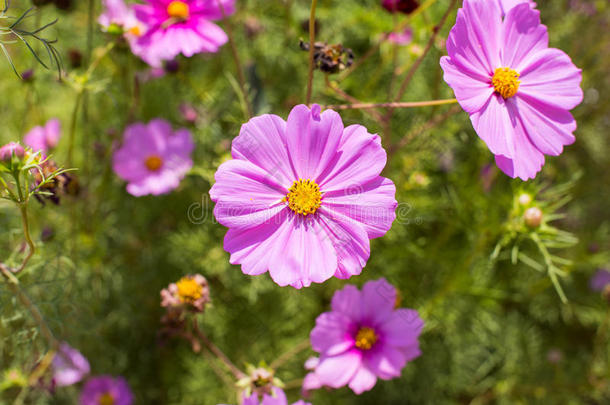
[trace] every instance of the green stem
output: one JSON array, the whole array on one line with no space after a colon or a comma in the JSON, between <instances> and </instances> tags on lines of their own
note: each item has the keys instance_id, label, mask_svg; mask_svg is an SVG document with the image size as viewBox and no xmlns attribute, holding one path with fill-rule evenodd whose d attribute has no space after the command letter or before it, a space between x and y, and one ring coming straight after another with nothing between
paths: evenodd
<instances>
[{"instance_id":1,"label":"green stem","mask_svg":"<svg viewBox=\"0 0 610 405\"><path fill-rule=\"evenodd\" d=\"M358 103L335 105L328 105L324 108L337 110L358 109L363 109L386 108L390 109L405 108L409 108L444 105L458 103L456 98L448 99L434 100L415 102L398 102L376 103Z\"/></svg>"},{"instance_id":2,"label":"green stem","mask_svg":"<svg viewBox=\"0 0 610 405\"><path fill-rule=\"evenodd\" d=\"M315 16L316 12L317 0L312 0L311 4L309 24L309 63L308 80L307 87L306 104L310 105L311 101L313 84L314 67L314 63L315 23Z\"/></svg>"},{"instance_id":3,"label":"green stem","mask_svg":"<svg viewBox=\"0 0 610 405\"><path fill-rule=\"evenodd\" d=\"M240 60L236 44L234 39L233 28L229 18L227 17L221 0L217 0L217 3L224 19L226 19L225 26L233 59L236 66L238 81L240 90L244 99L247 115L247 120L253 117L253 111L246 88L246 83L245 76L243 72L243 67Z\"/></svg>"},{"instance_id":4,"label":"green stem","mask_svg":"<svg viewBox=\"0 0 610 405\"><path fill-rule=\"evenodd\" d=\"M15 269L15 273L21 272L27 265L29 261L35 252L35 246L30 233L28 216L27 211L27 203L21 203L19 207L21 213L23 230L25 239L28 246L28 253L19 268Z\"/></svg>"},{"instance_id":5,"label":"green stem","mask_svg":"<svg viewBox=\"0 0 610 405\"><path fill-rule=\"evenodd\" d=\"M82 89L78 91L71 117L69 133L68 158L67 156L68 167L72 167L73 163L73 156L75 137L76 129L78 118L78 114L83 96L84 90Z\"/></svg>"},{"instance_id":6,"label":"green stem","mask_svg":"<svg viewBox=\"0 0 610 405\"><path fill-rule=\"evenodd\" d=\"M19 281L6 266L0 263L0 272L5 279L10 290L18 299L25 308L27 308L42 334L47 341L50 347L54 350L58 347L58 341L54 336L36 305L31 301L25 292L20 288Z\"/></svg>"}]
</instances>

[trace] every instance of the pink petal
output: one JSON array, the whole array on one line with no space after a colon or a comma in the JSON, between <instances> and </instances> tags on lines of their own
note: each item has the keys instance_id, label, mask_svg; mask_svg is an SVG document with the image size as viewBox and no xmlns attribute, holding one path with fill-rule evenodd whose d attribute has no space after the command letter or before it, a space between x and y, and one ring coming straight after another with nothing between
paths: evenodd
<instances>
[{"instance_id":1,"label":"pink petal","mask_svg":"<svg viewBox=\"0 0 610 405\"><path fill-rule=\"evenodd\" d=\"M319 117L305 105L299 105L293 108L287 120L286 135L288 150L297 175L301 179L311 179L318 182L320 174L324 171L335 156L344 128L341 118L335 111L329 110L324 111Z\"/></svg>"},{"instance_id":2,"label":"pink petal","mask_svg":"<svg viewBox=\"0 0 610 405\"><path fill-rule=\"evenodd\" d=\"M536 53L521 70L521 83L517 95L536 99L541 103L558 108L569 110L575 107L582 102L583 94L581 87L582 73L572 62L569 56L560 50L551 48Z\"/></svg>"},{"instance_id":3,"label":"pink petal","mask_svg":"<svg viewBox=\"0 0 610 405\"><path fill-rule=\"evenodd\" d=\"M407 309L396 309L391 315L380 327L383 335L383 343L396 347L408 347L417 343L417 339L423 329L424 323L415 310Z\"/></svg>"},{"instance_id":4,"label":"pink petal","mask_svg":"<svg viewBox=\"0 0 610 405\"><path fill-rule=\"evenodd\" d=\"M359 321L361 318L361 303L362 299L361 292L353 285L346 285L343 289L336 291L332 299L331 305L332 311L342 313L346 315L351 319Z\"/></svg>"},{"instance_id":5,"label":"pink petal","mask_svg":"<svg viewBox=\"0 0 610 405\"><path fill-rule=\"evenodd\" d=\"M284 208L268 220L263 222L259 225L243 229L239 228L229 229L224 240L224 249L231 254L230 259L230 264L241 264L241 269L244 274L253 275L259 275L265 273L269 268L269 263L273 257L281 252L284 235L288 229L289 225L287 220L289 208Z\"/></svg>"},{"instance_id":6,"label":"pink petal","mask_svg":"<svg viewBox=\"0 0 610 405\"><path fill-rule=\"evenodd\" d=\"M458 10L456 24L452 29L447 41L447 51L453 62L466 69L472 74L477 74L483 77L491 77L495 68L499 67L500 56L501 21L502 21L501 11L498 4L494 1L465 1L462 9Z\"/></svg>"},{"instance_id":7,"label":"pink petal","mask_svg":"<svg viewBox=\"0 0 610 405\"><path fill-rule=\"evenodd\" d=\"M335 273L336 277L344 279L360 274L370 255L370 242L365 229L362 225L337 212L332 212L323 207L319 208L320 216L320 222L325 232L325 237L330 240L336 252L338 260L338 266Z\"/></svg>"},{"instance_id":8,"label":"pink petal","mask_svg":"<svg viewBox=\"0 0 610 405\"><path fill-rule=\"evenodd\" d=\"M575 139L572 133L576 130L576 122L570 112L563 109L553 108L547 105L541 103L535 99L529 99L529 97L519 97L517 104L520 116L527 132L529 138L539 151L547 155L557 156L563 152L563 146L573 144Z\"/></svg>"},{"instance_id":9,"label":"pink petal","mask_svg":"<svg viewBox=\"0 0 610 405\"><path fill-rule=\"evenodd\" d=\"M246 160L251 162L268 172L270 176L274 177L276 182L283 185L287 188L291 186L293 181L297 180L297 176L294 172L291 166L286 143L286 124L284 120L275 115L266 114L261 116L253 118L247 123L241 126L240 135L233 140L232 149L232 156L236 159Z\"/></svg>"},{"instance_id":10,"label":"pink petal","mask_svg":"<svg viewBox=\"0 0 610 405\"><path fill-rule=\"evenodd\" d=\"M503 37L502 64L495 67L508 67L521 72L524 61L539 51L548 48L548 35L546 26L540 24L540 12L531 8L529 5L524 3L516 6L509 11L503 23Z\"/></svg>"},{"instance_id":11,"label":"pink petal","mask_svg":"<svg viewBox=\"0 0 610 405\"><path fill-rule=\"evenodd\" d=\"M454 91L456 97L460 105L466 112L471 113L479 111L486 103L494 91L491 81L489 76L483 76L479 74L474 74L456 64L451 58L445 56L441 58L440 64L444 72L444 80Z\"/></svg>"},{"instance_id":12,"label":"pink petal","mask_svg":"<svg viewBox=\"0 0 610 405\"><path fill-rule=\"evenodd\" d=\"M361 366L362 358L361 352L357 350L351 350L337 356L326 357L326 355L320 359L320 363L315 371L323 385L334 388L338 388L347 385Z\"/></svg>"},{"instance_id":13,"label":"pink petal","mask_svg":"<svg viewBox=\"0 0 610 405\"><path fill-rule=\"evenodd\" d=\"M360 367L357 372L349 383L349 387L358 395L364 392L372 389L375 385L377 381L376 375L366 367Z\"/></svg>"},{"instance_id":14,"label":"pink petal","mask_svg":"<svg viewBox=\"0 0 610 405\"><path fill-rule=\"evenodd\" d=\"M364 365L380 378L387 380L401 376L401 371L406 363L406 359L403 353L399 350L388 345L379 345L367 352L364 358Z\"/></svg>"},{"instance_id":15,"label":"pink petal","mask_svg":"<svg viewBox=\"0 0 610 405\"><path fill-rule=\"evenodd\" d=\"M333 212L337 212L357 222L363 226L367 232L370 239L381 237L391 228L392 224L396 217L395 211L398 203L395 199L396 187L392 181L383 177L377 177L376 179L362 185L357 185L343 192L329 192L324 194L324 206Z\"/></svg>"},{"instance_id":16,"label":"pink petal","mask_svg":"<svg viewBox=\"0 0 610 405\"><path fill-rule=\"evenodd\" d=\"M496 155L503 155L510 158L515 155L514 134L517 123L515 117L509 114L508 104L514 102L512 99L504 100L499 94L494 94L489 100L485 107L478 112L471 115L471 121L478 135L486 144L492 153Z\"/></svg>"},{"instance_id":17,"label":"pink petal","mask_svg":"<svg viewBox=\"0 0 610 405\"><path fill-rule=\"evenodd\" d=\"M220 166L215 175L216 182L210 190L211 199L215 202L214 215L221 224L229 228L233 227L244 228L255 226L270 220L281 210L285 209L285 205L281 203L281 199L286 195L287 191L279 184L264 170L248 161L236 159L224 163Z\"/></svg>"},{"instance_id":18,"label":"pink petal","mask_svg":"<svg viewBox=\"0 0 610 405\"><path fill-rule=\"evenodd\" d=\"M381 140L378 135L370 134L365 127L358 125L353 125L345 128L336 158L321 175L319 185L324 193L340 192L345 193L358 188L372 180L377 178L385 166L387 159L387 155L381 144Z\"/></svg>"},{"instance_id":19,"label":"pink petal","mask_svg":"<svg viewBox=\"0 0 610 405\"><path fill-rule=\"evenodd\" d=\"M362 315L362 322L374 325L379 325L392 315L396 302L397 293L395 287L388 283L384 277L377 280L368 282L363 286L361 307Z\"/></svg>"},{"instance_id":20,"label":"pink petal","mask_svg":"<svg viewBox=\"0 0 610 405\"><path fill-rule=\"evenodd\" d=\"M316 352L329 356L333 356L341 354L350 349L354 346L354 341L352 334L354 327L352 320L344 314L337 312L327 312L320 314L316 320L316 325L310 335L312 347Z\"/></svg>"},{"instance_id":21,"label":"pink petal","mask_svg":"<svg viewBox=\"0 0 610 405\"><path fill-rule=\"evenodd\" d=\"M331 239L327 235L319 220L313 216L305 218L291 214L288 218L284 227L284 232L278 237L276 249L269 263L269 272L273 280L280 286L290 285L296 288L308 287L312 282L321 283L332 277L337 268L337 253Z\"/></svg>"},{"instance_id":22,"label":"pink petal","mask_svg":"<svg viewBox=\"0 0 610 405\"><path fill-rule=\"evenodd\" d=\"M46 123L45 128L45 135L46 145L50 148L55 148L57 145L61 136L61 122L57 119L51 119Z\"/></svg>"}]
</instances>

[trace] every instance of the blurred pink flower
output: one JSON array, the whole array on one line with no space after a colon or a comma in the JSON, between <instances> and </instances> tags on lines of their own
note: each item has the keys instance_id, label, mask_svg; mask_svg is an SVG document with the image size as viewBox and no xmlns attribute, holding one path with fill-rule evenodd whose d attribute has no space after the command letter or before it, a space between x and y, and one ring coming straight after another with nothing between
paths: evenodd
<instances>
[{"instance_id":1,"label":"blurred pink flower","mask_svg":"<svg viewBox=\"0 0 610 405\"><path fill-rule=\"evenodd\" d=\"M394 182L379 175L386 163L386 154L377 135L370 134L364 126L354 125L345 128L339 114L331 110L320 113L320 106L315 105L310 109L304 105L295 106L286 121L276 115L265 115L253 118L241 128L240 135L233 140L232 151L233 160L221 164L215 176L216 182L210 191L211 198L216 203L214 214L218 221L229 229L224 241L224 247L231 255L231 264L241 264L243 273L250 275L259 275L268 272L279 286L308 287L312 282L321 283L332 277L345 278L360 274L370 255L370 239L383 236L390 228L395 217L396 202Z\"/></svg>"},{"instance_id":2,"label":"blurred pink flower","mask_svg":"<svg viewBox=\"0 0 610 405\"><path fill-rule=\"evenodd\" d=\"M388 35L387 40L398 45L407 45L412 42L413 35L413 31L410 27L406 27L402 32L392 32Z\"/></svg>"},{"instance_id":3,"label":"blurred pink flower","mask_svg":"<svg viewBox=\"0 0 610 405\"><path fill-rule=\"evenodd\" d=\"M88 360L77 350L73 348L63 341L59 347L58 351L55 355L52 362L53 374L53 383L59 387L72 385L81 381L90 371L90 366Z\"/></svg>"},{"instance_id":4,"label":"blurred pink flower","mask_svg":"<svg viewBox=\"0 0 610 405\"><path fill-rule=\"evenodd\" d=\"M137 44L138 48L137 55L150 65L156 67L161 67L162 61L174 59L179 53L189 57L202 52L217 52L219 48L227 42L228 38L224 31L211 21L220 19L229 15L234 13L234 0L145 0L145 4L133 6L137 16L148 28L147 32L138 39Z\"/></svg>"},{"instance_id":5,"label":"blurred pink flower","mask_svg":"<svg viewBox=\"0 0 610 405\"><path fill-rule=\"evenodd\" d=\"M81 392L80 401L80 405L131 405L133 402L133 395L127 383L123 377L115 377L103 375L91 379L86 383Z\"/></svg>"},{"instance_id":6,"label":"blurred pink flower","mask_svg":"<svg viewBox=\"0 0 610 405\"><path fill-rule=\"evenodd\" d=\"M313 372L314 377L308 377L311 382L317 382L329 387L338 388L347 385L358 395L373 388L378 378L387 380L399 377L402 369L407 363L420 355L418 339L424 324L416 311L409 309L395 309L397 294L395 288L383 279L367 282L361 292L354 285L348 285L334 294L331 305L331 311L322 314L317 318L315 327L311 333L312 349L321 354L319 361Z\"/></svg>"},{"instance_id":7,"label":"blurred pink flower","mask_svg":"<svg viewBox=\"0 0 610 405\"><path fill-rule=\"evenodd\" d=\"M208 283L204 276L198 274L185 276L175 283L171 283L166 289L161 290L161 307L184 307L199 312L203 312L206 304L210 302L210 296Z\"/></svg>"},{"instance_id":8,"label":"blurred pink flower","mask_svg":"<svg viewBox=\"0 0 610 405\"><path fill-rule=\"evenodd\" d=\"M106 32L113 33L118 33L122 34L129 44L131 49L134 54L138 54L140 50L136 40L143 35L147 30L146 25L136 17L135 12L132 5L126 5L124 0L102 0L104 11L99 17L98 22Z\"/></svg>"},{"instance_id":9,"label":"blurred pink flower","mask_svg":"<svg viewBox=\"0 0 610 405\"><path fill-rule=\"evenodd\" d=\"M19 157L23 157L25 153L24 149L19 143L11 142L7 144L0 147L0 161L9 161L13 155Z\"/></svg>"},{"instance_id":10,"label":"blurred pink flower","mask_svg":"<svg viewBox=\"0 0 610 405\"><path fill-rule=\"evenodd\" d=\"M610 271L603 269L599 269L593 276L590 280L590 287L593 291L602 292L607 287L605 286L610 286Z\"/></svg>"},{"instance_id":11,"label":"blurred pink flower","mask_svg":"<svg viewBox=\"0 0 610 405\"><path fill-rule=\"evenodd\" d=\"M498 4L485 0L465 0L458 13L456 25L452 28L447 43L448 56L440 58L445 81L452 87L461 106L470 116L474 128L495 156L498 167L510 177L526 180L534 178L545 162L544 154L556 156L562 153L564 145L572 144L575 139L572 133L576 128L576 122L569 111L582 101L583 93L580 87L582 75L565 53L557 49L548 48L548 35L546 27L540 24L539 11L533 9L527 4L520 4L511 9L503 20Z\"/></svg>"},{"instance_id":12,"label":"blurred pink flower","mask_svg":"<svg viewBox=\"0 0 610 405\"><path fill-rule=\"evenodd\" d=\"M156 195L167 193L176 188L192 166L191 154L194 148L194 144L189 131L185 129L179 129L174 133L171 126L167 121L160 119L154 119L147 124L137 123L129 126L125 131L123 146L114 153L113 166L115 173L124 180L128 182L127 191L137 197L149 194Z\"/></svg>"},{"instance_id":13,"label":"blurred pink flower","mask_svg":"<svg viewBox=\"0 0 610 405\"><path fill-rule=\"evenodd\" d=\"M24 137L24 144L32 148L33 152L42 152L43 156L47 154L49 149L52 149L56 147L61 136L61 122L55 118L50 120L43 126L37 126L31 129Z\"/></svg>"}]
</instances>

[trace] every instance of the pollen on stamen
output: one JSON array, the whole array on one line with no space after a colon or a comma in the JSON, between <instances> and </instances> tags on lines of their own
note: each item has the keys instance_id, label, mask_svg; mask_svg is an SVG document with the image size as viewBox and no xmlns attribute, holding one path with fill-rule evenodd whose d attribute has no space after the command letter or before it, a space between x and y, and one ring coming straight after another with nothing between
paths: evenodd
<instances>
[{"instance_id":1,"label":"pollen on stamen","mask_svg":"<svg viewBox=\"0 0 610 405\"><path fill-rule=\"evenodd\" d=\"M285 198L281 201L288 203L289 208L298 214L306 216L315 213L320 208L322 195L319 187L313 180L307 179L300 179L302 180L295 181L288 191L289 191Z\"/></svg>"},{"instance_id":2,"label":"pollen on stamen","mask_svg":"<svg viewBox=\"0 0 610 405\"><path fill-rule=\"evenodd\" d=\"M172 1L167 7L167 12L170 17L180 19L188 19L190 15L190 9L188 4L183 1Z\"/></svg>"},{"instance_id":3,"label":"pollen on stamen","mask_svg":"<svg viewBox=\"0 0 610 405\"><path fill-rule=\"evenodd\" d=\"M373 329L368 327L361 327L358 332L356 336L355 343L356 347L363 350L370 350L374 346L378 339L377 335Z\"/></svg>"},{"instance_id":4,"label":"pollen on stamen","mask_svg":"<svg viewBox=\"0 0 610 405\"><path fill-rule=\"evenodd\" d=\"M520 75L518 72L513 69L506 67L496 69L492 78L492 83L494 87L494 90L498 93L505 99L513 97L517 92L519 88L520 83L519 79Z\"/></svg>"}]
</instances>

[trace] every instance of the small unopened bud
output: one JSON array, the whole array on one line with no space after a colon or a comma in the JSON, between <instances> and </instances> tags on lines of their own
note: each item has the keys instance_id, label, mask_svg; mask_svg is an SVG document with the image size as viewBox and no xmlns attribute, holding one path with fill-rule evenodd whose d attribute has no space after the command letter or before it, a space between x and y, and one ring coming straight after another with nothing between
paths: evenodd
<instances>
[{"instance_id":1,"label":"small unopened bud","mask_svg":"<svg viewBox=\"0 0 610 405\"><path fill-rule=\"evenodd\" d=\"M29 69L21 73L21 77L24 82L32 82L34 78L34 71L33 69Z\"/></svg>"},{"instance_id":2,"label":"small unopened bud","mask_svg":"<svg viewBox=\"0 0 610 405\"><path fill-rule=\"evenodd\" d=\"M532 201L533 200L531 195L526 193L522 193L518 198L518 201L520 205L525 206L529 205Z\"/></svg>"},{"instance_id":3,"label":"small unopened bud","mask_svg":"<svg viewBox=\"0 0 610 405\"><path fill-rule=\"evenodd\" d=\"M175 60L170 60L166 62L165 61L164 69L166 73L176 73L180 70L180 65L178 61L174 59Z\"/></svg>"},{"instance_id":4,"label":"small unopened bud","mask_svg":"<svg viewBox=\"0 0 610 405\"><path fill-rule=\"evenodd\" d=\"M73 68L78 68L82 66L83 56L81 52L77 49L72 48L68 50L68 58L70 62L70 66Z\"/></svg>"},{"instance_id":5,"label":"small unopened bud","mask_svg":"<svg viewBox=\"0 0 610 405\"><path fill-rule=\"evenodd\" d=\"M536 228L540 226L542 222L543 214L539 207L533 207L526 210L523 216L526 225L531 228Z\"/></svg>"},{"instance_id":6,"label":"small unopened bud","mask_svg":"<svg viewBox=\"0 0 610 405\"><path fill-rule=\"evenodd\" d=\"M198 118L198 114L196 109L190 104L186 103L182 103L179 107L179 111L182 116L182 118L186 121L190 123L194 123L196 122Z\"/></svg>"},{"instance_id":7,"label":"small unopened bud","mask_svg":"<svg viewBox=\"0 0 610 405\"><path fill-rule=\"evenodd\" d=\"M55 232L53 228L49 226L46 226L42 229L40 238L42 242L47 242L53 239L55 235Z\"/></svg>"},{"instance_id":8,"label":"small unopened bud","mask_svg":"<svg viewBox=\"0 0 610 405\"><path fill-rule=\"evenodd\" d=\"M1 147L0 148L0 161L9 161L12 157L14 155L20 158L24 156L25 152L24 148L18 143L14 142L11 142Z\"/></svg>"},{"instance_id":9,"label":"small unopened bud","mask_svg":"<svg viewBox=\"0 0 610 405\"><path fill-rule=\"evenodd\" d=\"M392 13L400 12L406 14L410 14L416 10L419 6L418 0L383 0L382 5L385 9Z\"/></svg>"}]
</instances>

